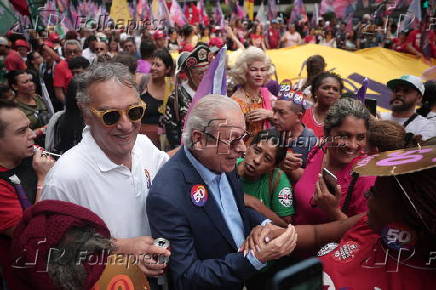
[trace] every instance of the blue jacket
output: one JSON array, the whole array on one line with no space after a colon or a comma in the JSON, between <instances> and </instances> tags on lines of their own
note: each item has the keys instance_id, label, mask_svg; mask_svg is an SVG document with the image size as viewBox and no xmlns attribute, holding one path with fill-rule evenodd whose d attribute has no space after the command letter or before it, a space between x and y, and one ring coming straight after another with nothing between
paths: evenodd
<instances>
[{"instance_id":1,"label":"blue jacket","mask_svg":"<svg viewBox=\"0 0 436 290\"><path fill-rule=\"evenodd\" d=\"M242 289L243 281L248 279L256 273L255 269L247 259L238 250L219 208L216 204L211 193L203 207L195 206L191 199L191 190L194 185L203 185L208 189L201 177L186 156L182 148L160 170L154 180L147 199L147 213L153 237L164 237L170 241L171 256L169 263L169 273L171 289L199 290L204 289ZM245 237L249 234L253 227L260 224L265 218L254 210L245 207L243 201L243 192L235 172L226 174L230 184L240 213L243 220Z\"/></svg>"}]
</instances>

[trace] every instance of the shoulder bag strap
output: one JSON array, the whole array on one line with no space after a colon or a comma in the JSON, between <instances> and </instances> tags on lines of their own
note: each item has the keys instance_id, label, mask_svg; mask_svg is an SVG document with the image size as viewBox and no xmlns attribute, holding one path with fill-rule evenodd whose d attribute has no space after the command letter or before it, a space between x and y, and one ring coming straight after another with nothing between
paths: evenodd
<instances>
[{"instance_id":1,"label":"shoulder bag strap","mask_svg":"<svg viewBox=\"0 0 436 290\"><path fill-rule=\"evenodd\" d=\"M348 187L345 200L343 205L342 208L342 212L347 213L350 205L351 201L352 194L354 190L354 188L359 177L359 174L354 172L352 174L352 179Z\"/></svg>"},{"instance_id":2,"label":"shoulder bag strap","mask_svg":"<svg viewBox=\"0 0 436 290\"><path fill-rule=\"evenodd\" d=\"M408 117L410 118L406 120L403 125L405 129L412 121L414 121L415 120L418 115L419 114L415 113L410 117Z\"/></svg>"}]
</instances>

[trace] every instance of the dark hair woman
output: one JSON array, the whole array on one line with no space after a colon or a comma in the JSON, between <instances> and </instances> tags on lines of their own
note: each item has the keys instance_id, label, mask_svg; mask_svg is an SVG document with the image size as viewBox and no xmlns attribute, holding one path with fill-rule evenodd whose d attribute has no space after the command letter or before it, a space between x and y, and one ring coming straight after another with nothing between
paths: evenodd
<instances>
[{"instance_id":1,"label":"dark hair woman","mask_svg":"<svg viewBox=\"0 0 436 290\"><path fill-rule=\"evenodd\" d=\"M67 90L66 95L65 111L57 112L50 121L47 129L47 133L45 147L47 150L55 153L62 154L70 149L81 141L82 137L82 131L85 126L81 112L76 102L77 81L74 77Z\"/></svg>"},{"instance_id":2,"label":"dark hair woman","mask_svg":"<svg viewBox=\"0 0 436 290\"><path fill-rule=\"evenodd\" d=\"M165 107L169 97L174 87L174 82L171 77L174 71L174 62L167 49L157 49L151 57L152 68L151 66L151 76L148 80L144 90L141 94L141 98L147 106L146 111L142 120L141 133L146 134L158 148L160 148L159 133L159 122L162 116L165 111Z\"/></svg>"},{"instance_id":3,"label":"dark hair woman","mask_svg":"<svg viewBox=\"0 0 436 290\"><path fill-rule=\"evenodd\" d=\"M303 117L302 121L307 127L312 129L317 137L321 137L324 136L324 120L331 106L340 98L344 85L340 76L332 72L322 72L313 79L311 86L312 97L314 98L315 104L313 107L308 109Z\"/></svg>"},{"instance_id":4,"label":"dark hair woman","mask_svg":"<svg viewBox=\"0 0 436 290\"><path fill-rule=\"evenodd\" d=\"M298 208L295 217L295 224L320 224L367 211L364 193L374 184L374 178L353 176L351 174L354 165L363 157L367 143L367 134L369 127L370 113L360 101L344 97L331 106L325 119L325 135L327 142L315 148L309 153L308 162L303 174L295 185L295 201ZM318 190L319 174L323 173L324 167L336 176L338 187L334 195L320 196Z\"/></svg>"}]
</instances>

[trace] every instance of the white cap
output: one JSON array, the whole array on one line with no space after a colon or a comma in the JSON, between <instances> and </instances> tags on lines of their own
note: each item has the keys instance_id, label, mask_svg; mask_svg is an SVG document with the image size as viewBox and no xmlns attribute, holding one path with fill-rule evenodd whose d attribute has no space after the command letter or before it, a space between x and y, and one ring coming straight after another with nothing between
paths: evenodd
<instances>
[{"instance_id":1,"label":"white cap","mask_svg":"<svg viewBox=\"0 0 436 290\"><path fill-rule=\"evenodd\" d=\"M424 95L425 89L424 85L422 81L419 77L411 75L403 75L398 79L394 79L387 82L387 84L388 88L393 89L397 86L401 84L405 84L411 86L416 89L422 94L420 95Z\"/></svg>"},{"instance_id":2,"label":"white cap","mask_svg":"<svg viewBox=\"0 0 436 290\"><path fill-rule=\"evenodd\" d=\"M9 40L5 37L0 37L0 45L8 45L9 44Z\"/></svg>"}]
</instances>

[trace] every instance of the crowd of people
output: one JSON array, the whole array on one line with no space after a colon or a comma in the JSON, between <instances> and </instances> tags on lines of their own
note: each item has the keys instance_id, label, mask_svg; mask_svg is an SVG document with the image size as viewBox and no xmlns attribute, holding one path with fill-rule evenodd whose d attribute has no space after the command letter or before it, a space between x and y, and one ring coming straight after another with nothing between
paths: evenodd
<instances>
[{"instance_id":1,"label":"crowd of people","mask_svg":"<svg viewBox=\"0 0 436 290\"><path fill-rule=\"evenodd\" d=\"M436 196L435 191L436 81L409 75L399 76L386 84L392 91L390 111L372 115L361 100L345 95L342 76L326 70L323 56L314 55L307 59L307 78L295 85L292 93L278 83L274 66L264 49L313 43L352 50L375 46L388 46L391 38L380 35L377 27L370 33L345 33L345 25L320 20L317 27L301 25L286 27L279 19L272 21L266 34L261 23L237 21L226 28L193 26L131 35L121 31L68 31L63 39L53 31L44 39L34 31L28 38L13 33L0 37L0 272L5 289L90 289L98 280L104 268L83 258L80 253L113 253L145 257L137 265L147 277L152 289L238 289L270 289L269 279L283 267L318 254L324 265L324 285L357 289L430 289L435 281L435 267L427 263L436 239ZM228 68L228 95L208 95L191 105L202 79L219 50L226 43L229 49L241 49L233 67ZM366 166L360 175L354 168L390 150L401 150L392 154L400 159L415 155L413 168L397 172L393 161L387 175ZM387 265L376 265L373 249L397 252L386 256L392 263L400 256L398 272L387 271ZM420 36L413 31L403 39L405 51L422 57L421 45L415 46ZM50 247L61 247L67 251L55 259L50 258ZM170 244L169 250L155 245L154 238L166 238ZM392 231L406 232L410 239L392 238ZM431 163L420 164L419 154L430 154ZM403 258L403 246L414 250L414 256ZM41 260L28 267L41 246ZM334 184L329 184L325 170L335 178ZM85 262L68 268L80 256ZM161 256L169 257L168 263L159 263ZM406 155L402 150L417 147Z\"/></svg>"}]
</instances>

